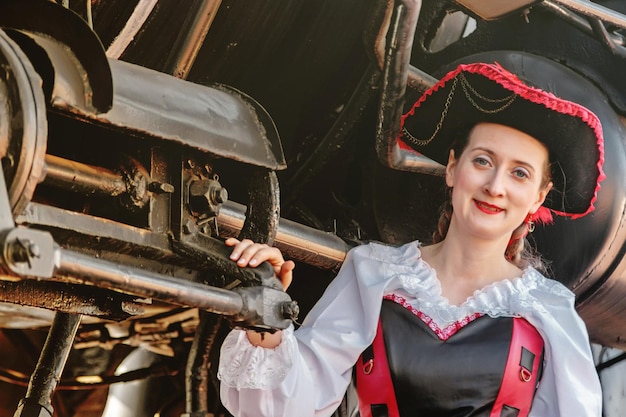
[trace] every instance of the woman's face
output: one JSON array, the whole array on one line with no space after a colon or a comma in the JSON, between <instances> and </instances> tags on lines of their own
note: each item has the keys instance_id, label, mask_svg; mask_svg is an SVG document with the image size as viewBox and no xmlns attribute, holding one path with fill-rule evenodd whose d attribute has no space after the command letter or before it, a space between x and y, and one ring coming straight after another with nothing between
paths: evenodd
<instances>
[{"instance_id":1,"label":"woman's face","mask_svg":"<svg viewBox=\"0 0 626 417\"><path fill-rule=\"evenodd\" d=\"M545 146L531 136L508 126L490 123L482 123L475 126L470 133L467 145L457 160L452 150L446 170L446 184L452 188L453 221L456 228L482 238L508 238L511 234L525 219L529 213L534 213L543 202L553 183L546 181L548 169L548 152Z\"/></svg>"}]
</instances>

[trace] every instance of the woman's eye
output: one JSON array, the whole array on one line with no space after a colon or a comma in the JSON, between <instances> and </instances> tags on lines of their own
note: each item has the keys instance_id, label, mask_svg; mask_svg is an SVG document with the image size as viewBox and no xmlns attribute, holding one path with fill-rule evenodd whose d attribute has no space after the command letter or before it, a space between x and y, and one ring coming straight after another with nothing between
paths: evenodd
<instances>
[{"instance_id":1,"label":"woman's eye","mask_svg":"<svg viewBox=\"0 0 626 417\"><path fill-rule=\"evenodd\" d=\"M526 179L530 177L529 176L528 172L522 169L517 169L513 171L514 176L515 176L522 179Z\"/></svg>"},{"instance_id":2,"label":"woman's eye","mask_svg":"<svg viewBox=\"0 0 626 417\"><path fill-rule=\"evenodd\" d=\"M478 165L485 166L489 165L489 161L485 158L481 157L477 157L474 159L474 163Z\"/></svg>"}]
</instances>

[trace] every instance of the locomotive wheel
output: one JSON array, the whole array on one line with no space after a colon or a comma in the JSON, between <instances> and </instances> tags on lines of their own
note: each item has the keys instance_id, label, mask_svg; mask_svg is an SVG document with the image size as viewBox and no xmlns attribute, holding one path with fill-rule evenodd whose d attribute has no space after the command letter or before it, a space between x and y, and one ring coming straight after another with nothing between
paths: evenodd
<instances>
[{"instance_id":1,"label":"locomotive wheel","mask_svg":"<svg viewBox=\"0 0 626 417\"><path fill-rule=\"evenodd\" d=\"M4 31L0 31L0 110L0 138L6 138L6 142L0 143L0 151L10 206L13 216L19 214L31 199L37 184L44 177L44 161L47 139L47 123L45 101L40 78L28 59L18 46Z\"/></svg>"}]
</instances>

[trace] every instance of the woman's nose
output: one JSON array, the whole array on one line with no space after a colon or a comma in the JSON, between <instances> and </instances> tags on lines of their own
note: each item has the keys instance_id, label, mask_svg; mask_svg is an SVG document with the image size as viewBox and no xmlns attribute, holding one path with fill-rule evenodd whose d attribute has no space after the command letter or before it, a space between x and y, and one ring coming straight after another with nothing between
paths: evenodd
<instances>
[{"instance_id":1,"label":"woman's nose","mask_svg":"<svg viewBox=\"0 0 626 417\"><path fill-rule=\"evenodd\" d=\"M494 170L488 179L485 185L485 192L493 196L499 196L505 194L505 182L504 173L500 170Z\"/></svg>"}]
</instances>

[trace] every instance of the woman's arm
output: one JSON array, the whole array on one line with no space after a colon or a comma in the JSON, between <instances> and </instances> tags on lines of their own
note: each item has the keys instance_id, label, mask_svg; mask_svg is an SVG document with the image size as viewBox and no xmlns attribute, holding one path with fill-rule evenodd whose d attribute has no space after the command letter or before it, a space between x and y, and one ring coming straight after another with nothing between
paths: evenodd
<instances>
[{"instance_id":1,"label":"woman's arm","mask_svg":"<svg viewBox=\"0 0 626 417\"><path fill-rule=\"evenodd\" d=\"M550 292L540 297L543 302L542 308L534 311L533 324L541 333L546 343L545 362L544 372L529 416L534 417L601 417L602 409L602 395L600 382L594 363L587 331L584 323L576 311L574 305L574 295L556 282Z\"/></svg>"},{"instance_id":2,"label":"woman's arm","mask_svg":"<svg viewBox=\"0 0 626 417\"><path fill-rule=\"evenodd\" d=\"M353 366L361 352L370 344L374 336L385 284L384 276L380 263L367 257L370 249L362 247L349 253L339 273L307 316L299 329L295 332L290 328L282 332L280 343L273 348L265 348L253 345L255 336L248 337L248 332L235 330L230 333L222 346L219 369L222 402L233 415L240 416L273 416L323 417L331 415L340 403L351 378ZM290 273L293 268L284 268L276 254L265 247L247 248L234 258L275 260L274 266ZM367 277L361 272L356 270L367 271ZM251 265L249 260L241 263Z\"/></svg>"}]
</instances>

